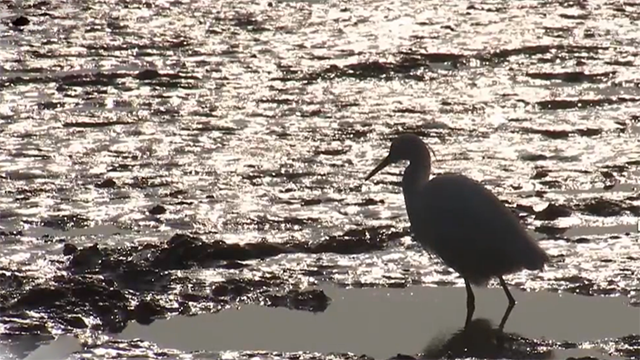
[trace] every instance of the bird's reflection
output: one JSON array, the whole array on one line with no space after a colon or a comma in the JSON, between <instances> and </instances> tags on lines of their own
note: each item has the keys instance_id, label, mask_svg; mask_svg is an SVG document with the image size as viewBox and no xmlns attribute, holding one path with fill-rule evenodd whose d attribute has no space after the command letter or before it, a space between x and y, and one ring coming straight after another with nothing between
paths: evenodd
<instances>
[{"instance_id":1,"label":"bird's reflection","mask_svg":"<svg viewBox=\"0 0 640 360\"><path fill-rule=\"evenodd\" d=\"M473 311L468 311L465 326L448 336L433 338L424 349L419 359L466 358L468 357L490 359L506 358L513 359L552 359L555 353L544 343L536 340L527 338L515 333L508 333L503 330L514 306L509 306L506 310L498 327L494 327L489 319L483 318L472 319Z\"/></svg>"},{"instance_id":2,"label":"bird's reflection","mask_svg":"<svg viewBox=\"0 0 640 360\"><path fill-rule=\"evenodd\" d=\"M505 311L497 330L503 331L505 325L512 311L515 306L515 302L509 302L509 304ZM473 316L475 309L474 304L467 302L467 313L465 323L465 329L471 325ZM506 293L509 290L506 290L506 286L504 286Z\"/></svg>"}]
</instances>

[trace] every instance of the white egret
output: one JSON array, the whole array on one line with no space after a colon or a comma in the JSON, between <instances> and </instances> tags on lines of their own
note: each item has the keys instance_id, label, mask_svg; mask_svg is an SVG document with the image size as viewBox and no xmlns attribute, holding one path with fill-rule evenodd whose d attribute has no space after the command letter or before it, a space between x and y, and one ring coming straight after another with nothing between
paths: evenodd
<instances>
[{"instance_id":1,"label":"white egret","mask_svg":"<svg viewBox=\"0 0 640 360\"><path fill-rule=\"evenodd\" d=\"M406 209L414 238L427 251L438 256L445 264L455 270L464 279L467 295L467 315L466 324L470 323L475 307L475 297L470 285L486 285L490 278L497 277L509 301L509 305L500 326L502 328L516 302L507 287L502 275L524 270L542 270L549 257L536 241L530 237L518 219L498 198L482 185L474 180L459 174L442 174L430 180L431 160L428 146L418 136L411 134L404 134L399 136L392 142L388 156L374 169L368 175L365 180L369 179L389 165L406 159L410 162L403 174L402 186Z\"/></svg>"}]
</instances>

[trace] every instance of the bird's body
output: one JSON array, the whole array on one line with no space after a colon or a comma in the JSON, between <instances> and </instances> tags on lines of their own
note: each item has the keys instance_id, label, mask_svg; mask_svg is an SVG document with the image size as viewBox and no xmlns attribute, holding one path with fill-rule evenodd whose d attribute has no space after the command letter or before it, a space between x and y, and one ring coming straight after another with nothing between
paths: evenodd
<instances>
[{"instance_id":1,"label":"bird's body","mask_svg":"<svg viewBox=\"0 0 640 360\"><path fill-rule=\"evenodd\" d=\"M467 291L468 322L473 311L475 299L470 284L478 285L486 283L491 277L497 277L507 295L511 309L515 302L501 276L525 269L539 271L550 258L529 235L521 224L519 220L498 198L482 185L474 180L459 174L443 174L430 179L431 161L428 148L420 138L411 134L400 135L393 141L389 154L367 177L367 180L388 165L405 159L410 162L403 175L402 186L406 209L410 221L413 237L429 252L436 255L448 266L452 268L464 278ZM504 316L508 317L509 310Z\"/></svg>"},{"instance_id":2,"label":"bird's body","mask_svg":"<svg viewBox=\"0 0 640 360\"><path fill-rule=\"evenodd\" d=\"M428 251L440 257L445 264L453 269L474 285L484 284L492 277L497 277L524 269L533 270L541 270L547 258L543 251L529 236L516 217L490 192L479 183L465 176L457 174L442 174L416 188L402 188L414 238Z\"/></svg>"}]
</instances>

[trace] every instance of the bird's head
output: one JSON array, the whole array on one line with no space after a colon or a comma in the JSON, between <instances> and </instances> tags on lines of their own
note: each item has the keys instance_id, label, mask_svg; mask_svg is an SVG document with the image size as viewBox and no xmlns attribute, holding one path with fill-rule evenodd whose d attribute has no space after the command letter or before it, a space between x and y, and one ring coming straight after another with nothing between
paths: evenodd
<instances>
[{"instance_id":1,"label":"bird's head","mask_svg":"<svg viewBox=\"0 0 640 360\"><path fill-rule=\"evenodd\" d=\"M430 165L431 158L429 152L433 150L425 144L421 138L413 134L403 134L394 139L390 147L389 153L379 164L379 165L368 174L365 180L369 179L389 165L405 160L411 163L418 163Z\"/></svg>"}]
</instances>

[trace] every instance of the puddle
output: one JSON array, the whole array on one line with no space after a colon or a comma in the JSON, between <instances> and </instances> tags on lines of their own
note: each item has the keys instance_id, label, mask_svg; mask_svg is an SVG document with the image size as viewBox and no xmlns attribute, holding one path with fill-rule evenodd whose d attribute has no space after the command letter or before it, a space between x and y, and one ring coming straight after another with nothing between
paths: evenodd
<instances>
[{"instance_id":1,"label":"puddle","mask_svg":"<svg viewBox=\"0 0 640 360\"><path fill-rule=\"evenodd\" d=\"M132 323L116 338L123 339L139 339L155 343L160 347L186 351L200 350L213 352L229 350L290 352L305 351L325 353L333 352L363 354L379 359L385 359L398 354L421 354L429 344L451 335L463 326L465 317L465 289L458 287L413 287L402 289L340 289L327 286L324 290L332 299L331 305L322 314L249 305L223 311L217 314L208 314L191 317L178 316L146 326ZM613 338L640 333L640 309L627 306L627 299L620 297L592 297L546 292L526 292L511 290L518 302L503 330L528 338L577 343ZM476 318L487 318L495 328L499 322L508 303L501 289L476 288ZM599 349L561 350L554 356L595 356L607 358Z\"/></svg>"},{"instance_id":2,"label":"puddle","mask_svg":"<svg viewBox=\"0 0 640 360\"><path fill-rule=\"evenodd\" d=\"M48 336L23 336L14 338L4 337L0 340L0 359L46 360L62 360L67 359L75 352L83 349L77 339L71 336L62 336L55 338Z\"/></svg>"},{"instance_id":3,"label":"puddle","mask_svg":"<svg viewBox=\"0 0 640 360\"><path fill-rule=\"evenodd\" d=\"M567 230L563 235L567 237L577 237L584 236L617 234L634 233L640 231L640 221L636 224L629 224L609 226L589 227L584 226L582 227L572 227Z\"/></svg>"}]
</instances>

